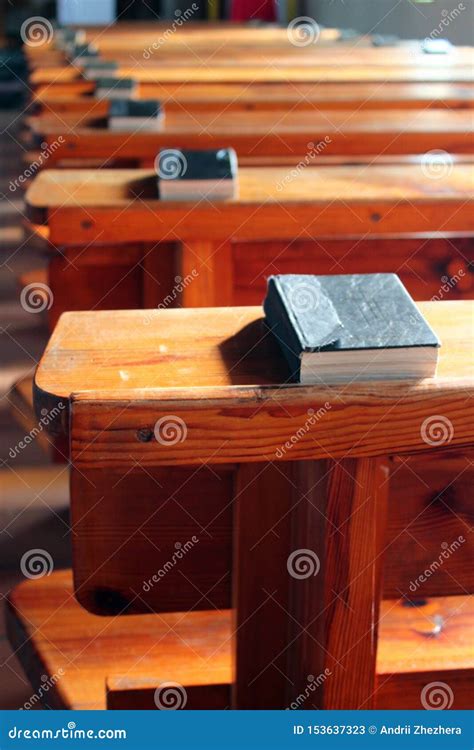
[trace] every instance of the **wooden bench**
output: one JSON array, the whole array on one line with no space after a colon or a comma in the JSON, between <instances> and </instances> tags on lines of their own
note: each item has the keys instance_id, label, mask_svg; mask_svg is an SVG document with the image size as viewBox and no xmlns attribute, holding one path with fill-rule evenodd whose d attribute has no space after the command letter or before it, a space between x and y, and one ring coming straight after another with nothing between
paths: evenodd
<instances>
[{"instance_id":1,"label":"wooden bench","mask_svg":"<svg viewBox=\"0 0 474 750\"><path fill-rule=\"evenodd\" d=\"M304 689L302 674L319 674L323 667L331 672L318 705L328 707L371 707L375 696L375 646L370 633L378 621L374 603L381 596L380 552L393 543L386 535L385 499L389 476L377 456L464 449L472 444L472 365L465 353L472 348L472 305L465 303L424 303L421 308L443 341L439 373L434 381L381 383L324 389L282 386L285 367L272 339L263 334L260 308L181 311L147 311L152 325L145 325L143 311L65 314L58 325L36 375L36 407L50 407L60 399L71 399L72 507L76 596L87 608L104 613L164 611L230 606L230 537L222 531L231 511L222 491L211 499L204 479L210 470L237 474L229 486L234 488L234 600L240 624L235 653L238 678L233 701L240 707L278 707L290 700L278 675L280 652L288 650L287 607L300 624L311 622L311 637L296 633L291 663L295 665L294 696ZM324 561L324 596L321 577L302 582L287 579L286 562L290 550L316 548ZM195 537L200 541L184 561L148 590L141 585L170 560L175 542ZM424 438L423 425L440 413L453 426L445 448ZM317 441L309 428L282 461L278 449L323 403L325 407L317 425ZM154 426L169 417L187 433L169 441L154 439ZM409 585L415 573L406 560L397 585L402 597L417 599ZM258 618L249 616L261 607L261 617L272 619L272 638L260 646ZM329 594L330 617L324 629L313 604ZM106 510L110 498L114 497L115 548L110 546L111 516ZM135 503L124 502L131 495L121 483L129 475L133 482ZM192 482L196 500L188 490L183 507L179 488ZM329 661L315 648L313 639L326 643ZM132 558L126 547L140 542L140 555ZM182 470L181 481L170 493L174 471ZM341 561L351 559L351 573L342 576ZM108 539L96 521L107 518ZM250 661L248 643L259 643ZM146 476L147 489L137 484L139 475ZM321 511L329 521L323 534ZM334 600L330 591L345 595Z\"/></svg>"},{"instance_id":2,"label":"wooden bench","mask_svg":"<svg viewBox=\"0 0 474 750\"><path fill-rule=\"evenodd\" d=\"M35 178L25 196L30 221L62 252L50 268L50 284L56 301L50 311L52 325L63 310L97 306L109 309L117 299L117 284L120 278L124 288L133 286L133 296L123 296L117 306L205 306L261 302L266 275L277 272L334 273L397 271L415 299L464 297L472 288L472 243L470 237L474 227L472 207L471 165L447 162L443 179L432 179L429 167L421 159L410 165L366 165L292 170L285 168L240 168L240 199L231 202L190 204L158 201L155 170L45 170ZM77 258L82 265L89 263L90 285L84 302L82 285L74 283ZM100 287L94 297L94 278ZM129 258L128 274L123 268ZM92 265L101 266L93 273Z\"/></svg>"},{"instance_id":3,"label":"wooden bench","mask_svg":"<svg viewBox=\"0 0 474 750\"><path fill-rule=\"evenodd\" d=\"M45 682L42 677L46 672L51 686L41 701L50 708L80 710L129 707L138 693L139 707L157 710L154 698L158 674L165 681L178 681L196 687L193 697L209 702L209 681L227 686L226 706L230 706L231 662L231 611L218 611L131 616L127 618L94 616L82 608L74 598L71 571L55 571L48 577L23 583L10 594L7 605L7 622L9 638L36 693ZM377 659L377 680L375 707L381 709L419 709L423 707L420 698L423 687L431 682L441 680L451 686L454 698L452 709L469 709L472 704L468 686L473 671L470 637L472 622L472 598L459 596L424 600L409 608L398 601L386 600L381 605ZM435 622L437 617L446 619L446 628L441 639L432 638L427 642L430 621ZM314 708L311 692L302 707Z\"/></svg>"},{"instance_id":4,"label":"wooden bench","mask_svg":"<svg viewBox=\"0 0 474 750\"><path fill-rule=\"evenodd\" d=\"M429 120L423 110L359 111L287 112L283 111L239 113L231 112L169 113L161 132L111 132L105 122L101 126L85 127L81 124L48 123L48 118L39 118L32 134L35 143L41 143L48 154L43 164L49 169L65 160L80 166L83 160L98 160L99 165L107 167L123 160L136 167L152 166L158 151L163 148L214 149L224 146L235 148L241 163L256 165L272 163L276 165L282 162L292 168L299 162L310 165L319 164L321 154L326 160L330 157L363 157L369 162L377 155L392 156L422 154L436 149L455 154L473 154L474 142L471 131L472 117L470 110L450 112L446 109L431 110ZM31 163L31 153L25 159Z\"/></svg>"}]
</instances>

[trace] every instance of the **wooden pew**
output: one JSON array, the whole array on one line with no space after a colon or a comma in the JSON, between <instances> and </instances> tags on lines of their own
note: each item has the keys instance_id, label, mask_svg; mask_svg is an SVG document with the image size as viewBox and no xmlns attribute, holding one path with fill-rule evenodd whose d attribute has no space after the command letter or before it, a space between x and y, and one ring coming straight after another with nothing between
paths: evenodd
<instances>
[{"instance_id":1,"label":"wooden pew","mask_svg":"<svg viewBox=\"0 0 474 750\"><path fill-rule=\"evenodd\" d=\"M446 106L450 109L472 108L474 100L472 83L455 84L451 83L383 83L365 83L308 84L300 83L259 84L250 83L206 84L139 84L137 97L159 99L165 104L167 111L181 111L184 105L187 111L196 111L225 108L232 111L263 111L290 108L295 111L321 109L325 110L342 109L408 109ZM91 84L85 81L75 83L72 92L68 86L38 86L32 96L31 112L58 114L63 122L67 122L66 115L80 113L84 125L107 116L109 104L106 100L98 100L90 96Z\"/></svg>"},{"instance_id":2,"label":"wooden pew","mask_svg":"<svg viewBox=\"0 0 474 750\"><path fill-rule=\"evenodd\" d=\"M469 110L452 112L441 109L431 111L428 122L425 110L392 110L376 112L347 110L322 112L287 112L283 111L240 113L231 112L169 113L161 132L147 133L139 129L134 132L111 132L106 125L86 128L79 121L78 125L50 124L39 119L32 136L33 143L40 143L48 155L43 164L49 168L66 161L68 165L76 161L79 167L83 160L97 160L107 167L111 163L125 161L135 167L152 166L158 151L163 148L216 149L224 145L235 148L241 163L260 164L262 158L273 157L273 163L298 164L298 160L306 160L308 165L318 164L320 156L365 157L367 161L380 154L384 156L422 154L436 149L455 154L473 154L474 142L471 130L473 120ZM31 154L27 154L25 159L31 163Z\"/></svg>"},{"instance_id":3,"label":"wooden pew","mask_svg":"<svg viewBox=\"0 0 474 750\"><path fill-rule=\"evenodd\" d=\"M319 514L299 504L294 528L312 535L291 539L290 513L281 513L293 494L285 478L287 468L297 469L299 493L322 503L321 459L345 457L345 473L330 468L329 496L337 492L339 500L325 510L337 527L345 518L340 497L353 504L347 517L359 519L344 530L344 548L360 549L363 535L369 569L383 547L387 556L398 540L389 538L383 509L388 477L368 455L434 452L433 442L424 440L420 425L440 413L454 426L447 445L436 450L459 449L472 445L472 410L469 405L473 369L465 356L465 346L472 347L472 303L427 303L421 308L443 341L438 378L420 383L384 383L338 388L271 388L284 381L283 364L273 341L263 335L259 308L67 314L59 323L36 375L36 404L39 409L82 392L85 381L89 390L72 399L72 506L74 530L76 595L86 607L104 613L163 611L174 602L180 609L225 607L224 590L215 579L225 568L222 528L194 518L199 545L181 562L184 579L195 586L183 586L178 565L147 591L141 584L166 564L174 548L177 529L181 540L192 528L189 518L198 508L188 504L188 526L173 517L167 531L165 517L174 516L163 502L180 504L179 487L170 495L160 481L171 466L194 467L194 489L200 465L240 465L233 489L237 544L234 549L234 568L240 569L234 601L242 622L234 652L238 676L233 705L256 707L288 705L291 698L268 668L253 691L247 687L259 664L247 661L247 644L257 642L258 618L246 618L246 607L255 607L264 590L274 590L279 606L261 602L266 614L271 610L274 635L264 646L263 660L275 661L275 646L289 643L280 603L286 601L288 581L274 576L296 542L304 547L321 543ZM462 705L472 664L452 659L449 642L444 653L434 646L431 653L425 630L407 641L403 637L404 607L395 608L395 622L389 617L395 603L386 602L382 610L389 637L383 651L386 661L376 681L374 645L370 635L380 573L372 574L358 556L353 579L348 579L348 606L333 602L334 610L323 632L330 654L343 662L344 673L331 661L328 681L313 699L319 707L372 707L379 687L381 705L414 706L418 687L442 667L432 659L438 653ZM103 504L105 482L116 487L130 474L147 473L150 517L163 516L164 526L146 527L140 557L114 553L103 560L98 549L105 536L90 515L99 499ZM306 433L278 472L274 470L278 446L306 420L308 403L316 411L323 404L331 403L318 423L318 441ZM122 504L115 495L115 522L121 540L135 543L143 527L143 499L135 494L135 503L125 503L129 521L117 520ZM319 674L322 653L309 642L293 651L297 671L294 696L303 690L309 673ZM326 538L324 588L345 585L336 571L342 560L337 542ZM172 413L177 426L184 425L187 434L155 442L153 425ZM404 599L419 598L411 589L415 569L406 557L398 571L397 589ZM121 707L135 681L109 679L110 706ZM450 641L449 616L458 604L468 617L470 603L450 601L430 604L430 613L443 611L448 621L441 626ZM412 667L397 676L390 671L397 660L390 637L407 660L406 648L414 645ZM211 517L227 514L229 504L206 508ZM364 411L365 436L362 441L357 409ZM340 642L342 619L354 621ZM151 688L142 682L139 693L149 702ZM249 565L261 574L254 588L255 576L243 575ZM372 482L371 504L360 487ZM458 568L460 586L473 586ZM110 515L102 503L100 514L110 527ZM278 528L278 535L261 544L271 528ZM416 633L426 621L422 613L414 627ZM355 640L349 665L347 650L350 639ZM371 537L375 519L379 518L379 532ZM208 529L216 557L211 562ZM347 674L357 675L357 685L347 681ZM41 653L41 633L33 644ZM422 650L425 658L421 669L417 653ZM294 614L307 612L301 601ZM168 666L179 667L170 655ZM257 550L250 542L259 535ZM348 422L346 410L354 411ZM271 571L264 564L271 558Z\"/></svg>"},{"instance_id":4,"label":"wooden pew","mask_svg":"<svg viewBox=\"0 0 474 750\"><path fill-rule=\"evenodd\" d=\"M87 305L110 307L120 277L126 285L138 283L141 292L134 292L133 306L141 299L141 306L209 306L223 304L247 304L261 301L265 276L274 272L339 273L389 271L398 273L416 299L444 298L447 293L465 297L472 288L472 172L470 164L445 164L442 179L432 179L429 164L417 163L409 165L367 165L291 170L284 168L240 168L240 195L238 201L210 204L171 203L157 200L156 173L152 170L46 170L36 176L25 196L30 221L62 251L49 275L55 302L49 312L52 325L64 309L83 309ZM96 296L89 288L87 301L83 305L81 289L74 282L76 257L82 265L101 265L94 277L99 285ZM130 262L126 273L126 253L120 257L121 272L112 269L121 246L126 247ZM107 257L112 264L110 282L106 277Z\"/></svg>"},{"instance_id":5,"label":"wooden pew","mask_svg":"<svg viewBox=\"0 0 474 750\"><path fill-rule=\"evenodd\" d=\"M42 685L42 703L59 710L94 710L132 708L131 701L138 700L140 708L156 709L154 698L157 674L190 685L194 679L204 702L209 689L205 683L225 685L230 694L231 672L231 611L222 611L140 615L126 617L97 617L84 610L74 598L71 571L55 571L50 576L34 581L26 581L9 594L6 613L9 638L36 693ZM469 644L472 619L472 597L457 596L424 600L409 608L398 601L384 600L381 605L375 702L377 709L423 709L420 698L423 687L431 682L442 680L451 686L454 698L452 709L469 709L472 705L469 687L472 670ZM447 622L443 640L432 638L427 649L427 621L434 617L445 617ZM310 694L302 708L314 708L314 702ZM45 664L47 664L48 690L44 689ZM48 617L49 612L55 612L55 617ZM211 660L206 649L212 650Z\"/></svg>"}]
</instances>

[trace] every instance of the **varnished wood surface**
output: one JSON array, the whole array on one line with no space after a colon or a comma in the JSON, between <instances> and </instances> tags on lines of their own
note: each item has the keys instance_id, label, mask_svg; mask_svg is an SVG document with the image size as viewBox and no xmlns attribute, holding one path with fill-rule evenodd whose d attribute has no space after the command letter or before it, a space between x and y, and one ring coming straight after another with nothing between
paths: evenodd
<instances>
[{"instance_id":1,"label":"varnished wood surface","mask_svg":"<svg viewBox=\"0 0 474 750\"><path fill-rule=\"evenodd\" d=\"M48 168L61 159L84 159L103 158L106 166L110 157L153 161L160 148L218 148L223 144L235 148L239 156L280 155L294 154L307 159L308 165L317 165L320 151L312 153L317 144L325 157L343 154L367 155L414 154L440 149L450 153L469 153L474 151L474 140L472 136L472 117L470 111L431 110L429 119L424 109L409 112L394 110L376 112L370 111L287 112L283 111L242 113L230 112L171 113L167 116L162 131L158 133L147 133L140 130L121 133L110 132L106 127L86 128L44 123L36 136L53 148L47 162Z\"/></svg>"},{"instance_id":2,"label":"varnished wood surface","mask_svg":"<svg viewBox=\"0 0 474 750\"><path fill-rule=\"evenodd\" d=\"M114 466L114 456L120 463L124 451L142 464L183 464L210 460L227 463L242 460L274 460L276 449L307 419L307 410L330 401L331 407L318 425L318 446L308 436L294 446L292 458L313 458L344 454L349 449L360 455L414 452L430 448L420 434L421 423L433 415L443 414L454 424L450 446L471 444L473 437L469 395L472 389L472 303L464 302L420 303L420 308L442 340L438 375L434 380L370 383L339 387L274 387L286 381L289 373L273 339L264 331L260 308L231 308L191 310L127 311L65 314L57 326L37 371L35 400L37 410L77 393L100 408L92 410L94 423L80 422L81 399L76 400L78 439L73 448L80 466L94 465L99 451L103 465ZM171 413L180 416L188 426L186 441L161 447L158 456L155 441L140 443L135 433L138 427L154 428L149 422ZM362 417L368 428L361 433L359 422ZM284 411L286 419L272 419Z\"/></svg>"},{"instance_id":3,"label":"varnished wood surface","mask_svg":"<svg viewBox=\"0 0 474 750\"><path fill-rule=\"evenodd\" d=\"M156 688L161 681L168 680L190 685L231 682L230 646L230 612L179 613L104 618L88 614L73 598L70 571L60 571L38 580L25 582L10 594L7 613L9 636L36 691L42 683L41 675L60 675L45 696L45 702L52 708L81 709L104 709L106 705L106 682L112 683L114 676L143 686L145 682ZM394 601L382 602L379 648L377 660L378 684L375 697L377 708L420 708L420 691L434 672L437 680L446 680L455 692L454 708L472 708L469 687L473 668L470 635L472 628L472 600L464 597L452 597L442 600L429 600L423 608L407 608ZM426 637L435 614L444 616L444 629L439 637ZM418 690L408 691L406 678L417 684ZM313 708L311 698L302 708ZM156 710L155 703L146 707Z\"/></svg>"},{"instance_id":4,"label":"varnished wood surface","mask_svg":"<svg viewBox=\"0 0 474 750\"><path fill-rule=\"evenodd\" d=\"M151 242L160 240L233 239L277 239L343 235L376 235L410 233L461 231L466 234L474 230L474 214L470 204L473 194L473 172L470 164L448 164L442 179L432 179L428 169L421 163L410 165L365 165L295 170L294 176L286 167L251 168L243 166L239 171L239 198L233 201L197 204L157 201L157 172L150 170L45 170L33 180L26 194L27 212L34 223L48 223L51 242L65 244L91 244L95 242Z\"/></svg>"},{"instance_id":5,"label":"varnished wood surface","mask_svg":"<svg viewBox=\"0 0 474 750\"><path fill-rule=\"evenodd\" d=\"M264 64L259 66L194 66L160 68L142 67L135 64L120 70L122 77L132 77L143 83L174 83L178 82L199 83L226 83L251 81L259 83L285 83L289 81L314 83L359 82L442 82L464 83L473 81L472 65L461 65L446 67L441 63L437 66L412 67L407 65L393 67L388 63L384 65L352 65L348 62L347 66L329 65L325 66L321 64L310 66ZM45 80L40 79L32 73L29 85L44 84L54 89L54 73Z\"/></svg>"},{"instance_id":6,"label":"varnished wood surface","mask_svg":"<svg viewBox=\"0 0 474 750\"><path fill-rule=\"evenodd\" d=\"M300 111L307 109L366 109L435 107L466 108L474 106L473 85L469 83L460 84L444 83L387 83L382 86L378 83L322 84L292 83L286 84L231 83L225 84L140 84L138 94L142 98L157 98L163 102L167 110L182 111L183 103L187 109L198 110L216 108L258 110L289 108ZM108 113L109 103L104 100L91 99L92 84L84 81L73 86L38 87L32 98L32 108L50 114L54 112L64 115L72 112L86 114L90 117L104 117Z\"/></svg>"}]
</instances>

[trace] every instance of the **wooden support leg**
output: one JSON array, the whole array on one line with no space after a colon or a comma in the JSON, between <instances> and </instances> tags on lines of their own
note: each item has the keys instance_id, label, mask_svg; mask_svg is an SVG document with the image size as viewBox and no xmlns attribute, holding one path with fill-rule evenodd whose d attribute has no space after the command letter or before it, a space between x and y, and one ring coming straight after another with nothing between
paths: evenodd
<instances>
[{"instance_id":1,"label":"wooden support leg","mask_svg":"<svg viewBox=\"0 0 474 750\"><path fill-rule=\"evenodd\" d=\"M388 473L383 460L366 458L327 462L325 475L315 471L310 462L300 479L299 488L305 499L299 503L293 519L296 535L300 535L301 545L322 554L319 576L295 580L292 590L294 614L293 631L297 641L293 642L296 696L309 696L301 708L350 709L373 708L376 670L377 625L381 591L382 552L388 488ZM324 527L324 544L319 527L322 522Z\"/></svg>"},{"instance_id":2,"label":"wooden support leg","mask_svg":"<svg viewBox=\"0 0 474 750\"><path fill-rule=\"evenodd\" d=\"M338 462L297 462L291 465L255 464L239 467L235 508L234 577L235 637L234 706L238 708L370 708L373 704L378 610L381 587L381 553L388 481L380 459L345 459Z\"/></svg>"},{"instance_id":3,"label":"wooden support leg","mask_svg":"<svg viewBox=\"0 0 474 750\"><path fill-rule=\"evenodd\" d=\"M232 304L233 300L231 243L216 243L209 241L186 241L181 244L177 257L177 274L181 281L181 306L188 307L226 306Z\"/></svg>"}]
</instances>

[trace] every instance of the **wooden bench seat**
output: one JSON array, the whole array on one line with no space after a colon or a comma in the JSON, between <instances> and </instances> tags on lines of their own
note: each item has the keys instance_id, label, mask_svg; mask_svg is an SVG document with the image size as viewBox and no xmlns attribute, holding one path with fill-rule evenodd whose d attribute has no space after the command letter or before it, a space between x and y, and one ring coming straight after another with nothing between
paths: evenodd
<instances>
[{"instance_id":1,"label":"wooden bench seat","mask_svg":"<svg viewBox=\"0 0 474 750\"><path fill-rule=\"evenodd\" d=\"M173 554L174 543L200 534L209 523L215 542L203 541L186 563L186 576L203 566L198 579L215 607L230 606L229 564L233 523L229 501L237 456L233 450L221 452L227 463L216 475L205 468L191 469L193 447L188 439L178 447L186 449L178 463L186 468L168 467L170 447L162 447L164 469L143 468L151 443L130 442L126 451L140 462L135 469L124 471L112 461L103 469L94 469L93 484L101 499L96 508L88 484L81 482L75 513L77 520L75 543L76 582L83 605L103 613L114 605L141 610L144 605L165 607L176 600L179 583L179 606L206 606L206 598L197 597L195 589L172 572L160 584L159 592L153 587L137 599L130 593L139 590L141 583ZM110 398L133 399L163 393L173 399L190 380L195 385L191 393L217 397L232 395L237 387L242 410L257 385L284 382L284 372L269 369L269 362L281 363L269 340L257 347L259 329L249 324L260 314L259 307L213 310L125 311L65 314L58 324L35 377L35 408L50 408L88 387L98 401ZM404 505L394 499L385 538L388 549L385 597L392 598L403 592L410 597L409 582L431 563L438 550L435 532L442 525L454 537L464 534L464 525L472 522L472 509L469 500L469 459L453 452L457 439L463 441L463 423L470 418L461 399L453 437L445 463L429 464L429 458L393 466L395 497L404 497ZM432 401L424 401L424 384L410 385L410 397L417 406L415 417L418 425L423 421L421 409L444 414L447 406L435 399L465 383L467 394L472 380L472 362L469 356L472 302L422 303L421 307L444 343ZM473 582L468 563L472 548L470 539L422 593L460 594L472 589ZM401 450L390 443L392 430L382 419L371 435L373 446L389 454ZM199 436L198 454L204 462L213 454L213 440L209 425L203 434L209 434L209 451L203 436ZM161 514L156 514L156 491L150 494L150 483L165 498L176 497L177 503L166 503ZM385 403L392 390L401 409L401 385L384 383ZM86 448L80 458L90 467L94 460L94 450ZM408 527L422 543L408 555L413 539L404 534ZM131 555L134 545L145 538L141 556ZM55 426L55 432L67 431L68 415ZM415 450L415 435L410 436L404 450ZM207 502L202 503L195 488L198 481ZM208 418L219 429L219 417L210 411ZM108 439L106 429L101 435L100 450L104 449ZM113 440L119 435L118 423L113 423ZM126 500L132 492L136 500L132 508ZM297 455L305 458L304 447L300 444ZM325 399L331 397L331 389L325 389ZM292 389L291 394L303 393L304 389ZM267 441L261 449L272 452ZM137 421L147 424L144 413ZM210 318L215 333L210 335ZM93 543L94 558L88 551Z\"/></svg>"},{"instance_id":2,"label":"wooden bench seat","mask_svg":"<svg viewBox=\"0 0 474 750\"><path fill-rule=\"evenodd\" d=\"M298 111L321 109L365 109L447 107L451 109L474 107L474 91L472 83L457 84L447 83L387 83L383 85L356 82L349 84L305 84L301 83L281 84L234 83L222 84L140 84L138 94L139 98L156 98L164 103L168 111L181 111L184 105L189 112L224 108L231 111L262 111L286 108ZM74 83L72 92L66 85L56 85L53 90L48 86L38 86L32 97L31 110L50 114L54 112L63 116L69 113L77 113L93 118L103 118L108 114L109 103L105 100L95 100L89 96L91 89L90 83L84 82Z\"/></svg>"},{"instance_id":3,"label":"wooden bench seat","mask_svg":"<svg viewBox=\"0 0 474 750\"><path fill-rule=\"evenodd\" d=\"M422 154L437 149L450 153L470 154L474 153L474 140L471 133L472 117L469 110L452 112L444 109L432 110L428 121L425 110L398 111L394 110L377 112L344 110L331 112L255 112L238 114L234 112L168 113L163 130L156 133L146 133L141 131L117 133L109 131L107 127L90 127L40 124L34 139L46 143L49 156L44 165L50 168L63 159L102 159L106 168L110 159L128 159L138 167L151 165L161 148L215 149L224 146L235 148L239 157L247 157L257 164L259 157L273 156L275 165L282 156L287 164L293 155L295 167L300 159L306 159L309 166L318 164L320 156L366 156L369 162L376 155Z\"/></svg>"}]
</instances>

